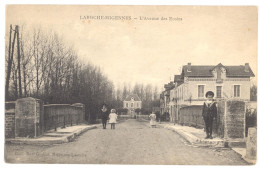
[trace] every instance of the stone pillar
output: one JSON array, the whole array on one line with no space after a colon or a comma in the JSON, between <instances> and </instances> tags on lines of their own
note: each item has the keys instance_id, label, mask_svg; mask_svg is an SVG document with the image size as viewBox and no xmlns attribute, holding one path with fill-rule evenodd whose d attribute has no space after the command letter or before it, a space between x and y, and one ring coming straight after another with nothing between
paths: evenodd
<instances>
[{"instance_id":1,"label":"stone pillar","mask_svg":"<svg viewBox=\"0 0 260 169\"><path fill-rule=\"evenodd\" d=\"M15 118L15 137L36 137L42 134L42 126L40 123L41 120L43 116L42 104L40 100L33 98L30 97L26 98L19 99L16 101Z\"/></svg>"},{"instance_id":2,"label":"stone pillar","mask_svg":"<svg viewBox=\"0 0 260 169\"><path fill-rule=\"evenodd\" d=\"M245 156L246 158L251 160L256 161L257 153L257 129L255 128L249 128L248 131L248 135L246 145L246 156Z\"/></svg>"},{"instance_id":3,"label":"stone pillar","mask_svg":"<svg viewBox=\"0 0 260 169\"><path fill-rule=\"evenodd\" d=\"M76 103L71 105L79 108L80 108L80 111L78 112L79 114L78 113L79 117L79 122L81 123L85 123L85 105L81 103Z\"/></svg>"},{"instance_id":4,"label":"stone pillar","mask_svg":"<svg viewBox=\"0 0 260 169\"><path fill-rule=\"evenodd\" d=\"M241 147L245 146L245 117L246 109L245 102L236 100L229 100L225 101L222 101L218 102L218 109L217 130L217 135L222 138L226 141L226 146L235 147Z\"/></svg>"},{"instance_id":5,"label":"stone pillar","mask_svg":"<svg viewBox=\"0 0 260 169\"><path fill-rule=\"evenodd\" d=\"M237 101L231 100L230 101L226 101L225 110L225 127L224 138L239 139L244 139L245 137L245 102L241 101Z\"/></svg>"}]
</instances>

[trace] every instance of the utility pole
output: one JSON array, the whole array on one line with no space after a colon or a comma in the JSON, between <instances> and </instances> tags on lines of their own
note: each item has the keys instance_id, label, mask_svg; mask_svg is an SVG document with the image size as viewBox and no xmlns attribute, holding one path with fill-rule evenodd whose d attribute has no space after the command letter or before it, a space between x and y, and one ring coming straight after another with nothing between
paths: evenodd
<instances>
[{"instance_id":1,"label":"utility pole","mask_svg":"<svg viewBox=\"0 0 260 169\"><path fill-rule=\"evenodd\" d=\"M19 27L20 26L16 25L17 37L17 54L18 66L17 64L18 68L18 76L19 80L18 78L19 82L19 96L17 97L22 97L22 88L21 79L21 75L20 60L21 56L20 55L20 48L19 33Z\"/></svg>"},{"instance_id":2,"label":"utility pole","mask_svg":"<svg viewBox=\"0 0 260 169\"><path fill-rule=\"evenodd\" d=\"M10 99L9 98L9 84L11 72L12 65L13 63L13 59L14 47L16 36L16 29L15 31L13 39L13 42L11 42L12 33L13 29L12 30L12 25L10 25L10 30L9 45L8 63L7 71L6 84L5 86L6 100Z\"/></svg>"}]
</instances>

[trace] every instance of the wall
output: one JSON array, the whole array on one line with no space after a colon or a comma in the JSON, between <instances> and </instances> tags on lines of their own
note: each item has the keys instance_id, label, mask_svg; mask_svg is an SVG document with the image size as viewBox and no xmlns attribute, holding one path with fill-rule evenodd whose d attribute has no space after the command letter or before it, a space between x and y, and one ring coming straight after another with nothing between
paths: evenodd
<instances>
[{"instance_id":1,"label":"wall","mask_svg":"<svg viewBox=\"0 0 260 169\"><path fill-rule=\"evenodd\" d=\"M15 102L6 102L5 105L5 138L15 138Z\"/></svg>"},{"instance_id":2,"label":"wall","mask_svg":"<svg viewBox=\"0 0 260 169\"><path fill-rule=\"evenodd\" d=\"M85 116L85 107L82 103L78 103L71 105L47 105L43 106L43 104L41 100L29 97L27 98L23 98L13 102L5 102L5 138L26 137L37 137L41 135L46 131L51 129L55 129L55 127L60 127L64 125L73 125L78 124L84 122Z\"/></svg>"},{"instance_id":3,"label":"wall","mask_svg":"<svg viewBox=\"0 0 260 169\"><path fill-rule=\"evenodd\" d=\"M249 159L254 161L254 163L256 163L257 155L257 128L249 128L249 133L246 144L246 155L245 157Z\"/></svg>"},{"instance_id":4,"label":"wall","mask_svg":"<svg viewBox=\"0 0 260 169\"><path fill-rule=\"evenodd\" d=\"M136 119L145 119L150 120L149 115L136 115Z\"/></svg>"}]
</instances>

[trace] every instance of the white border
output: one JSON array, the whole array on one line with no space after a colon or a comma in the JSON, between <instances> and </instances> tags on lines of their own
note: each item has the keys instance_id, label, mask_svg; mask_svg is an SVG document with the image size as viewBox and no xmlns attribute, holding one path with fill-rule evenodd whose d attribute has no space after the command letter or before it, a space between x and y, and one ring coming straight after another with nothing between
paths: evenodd
<instances>
[{"instance_id":1,"label":"white border","mask_svg":"<svg viewBox=\"0 0 260 169\"><path fill-rule=\"evenodd\" d=\"M8 4L63 4L70 5L72 4L77 5L81 4L90 5L199 5L210 6L214 5L227 6L239 6L243 5L250 6L254 5L255 6L259 6L259 0L228 0L230 1L224 0L181 0L177 1L157 0L153 0L148 1L142 0L127 0L123 1L117 0L112 0L108 1L104 0L62 0L64 1L56 0L37 0L39 1L31 0L1 0L0 11L0 21L1 25L0 29L1 31L0 50L1 54L0 61L1 66L0 67L0 76L2 80L0 84L1 93L0 102L1 107L0 120L1 118L0 124L1 134L0 145L0 149L2 150L0 159L0 164L1 168L23 168L30 169L51 167L52 168L62 167L64 169L75 167L83 168L90 167L97 168L101 167L110 168L128 168L132 167L145 168L168 168L193 168L198 169L211 167L209 168L216 168L220 166L163 166L159 165L153 166L146 166L142 165L136 166L132 165L128 166L124 165L78 165L74 166L68 165L25 165L17 164L13 165L4 163L4 137L3 139L4 131L4 84L4 80L5 76L4 69L4 53L4 47L5 19L5 5ZM259 168L259 160L256 166L221 166L223 168L251 168ZM259 32L257 37L260 37ZM258 50L259 48L259 41L258 43ZM260 16L257 20L259 21ZM259 59L258 64L259 66ZM259 92L258 95L259 98ZM259 138L258 141L259 144ZM259 158L259 152L258 155Z\"/></svg>"}]
</instances>

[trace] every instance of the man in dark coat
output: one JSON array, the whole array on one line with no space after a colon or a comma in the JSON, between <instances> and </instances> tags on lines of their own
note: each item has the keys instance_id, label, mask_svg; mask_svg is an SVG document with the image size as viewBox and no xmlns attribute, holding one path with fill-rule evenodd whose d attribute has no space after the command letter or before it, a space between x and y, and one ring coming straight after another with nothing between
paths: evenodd
<instances>
[{"instance_id":1,"label":"man in dark coat","mask_svg":"<svg viewBox=\"0 0 260 169\"><path fill-rule=\"evenodd\" d=\"M206 137L206 139L213 139L212 135L213 119L216 118L217 114L217 111L216 102L213 100L214 94L212 91L208 91L206 94L207 101L204 102L202 115L205 123Z\"/></svg>"},{"instance_id":2,"label":"man in dark coat","mask_svg":"<svg viewBox=\"0 0 260 169\"><path fill-rule=\"evenodd\" d=\"M102 121L103 129L106 129L106 126L109 113L108 114L108 110L107 107L104 103L101 110L101 115Z\"/></svg>"}]
</instances>

